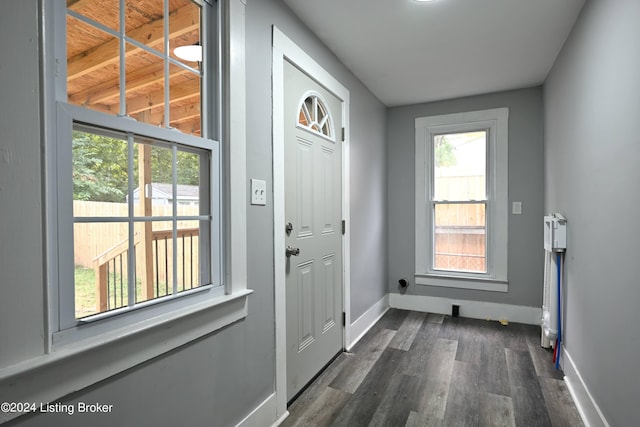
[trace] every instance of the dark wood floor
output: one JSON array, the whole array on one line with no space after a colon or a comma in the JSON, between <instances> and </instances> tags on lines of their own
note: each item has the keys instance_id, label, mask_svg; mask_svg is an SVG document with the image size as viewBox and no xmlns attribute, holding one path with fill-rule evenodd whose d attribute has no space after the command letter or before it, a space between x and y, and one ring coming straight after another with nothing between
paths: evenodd
<instances>
[{"instance_id":1,"label":"dark wood floor","mask_svg":"<svg viewBox=\"0 0 640 427\"><path fill-rule=\"evenodd\" d=\"M506 326L496 322L390 309L354 348L352 352L341 354L289 407L290 415L282 426L401 426L546 426L569 427L583 425L565 384L562 380L563 374L554 368L551 352L540 348L540 327L512 323Z\"/></svg>"}]
</instances>

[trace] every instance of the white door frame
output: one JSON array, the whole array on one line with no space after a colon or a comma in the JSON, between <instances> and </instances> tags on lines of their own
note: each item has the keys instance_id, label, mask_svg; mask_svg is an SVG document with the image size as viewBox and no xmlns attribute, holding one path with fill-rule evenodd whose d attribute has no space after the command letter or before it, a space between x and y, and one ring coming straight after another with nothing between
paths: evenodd
<instances>
[{"instance_id":1,"label":"white door frame","mask_svg":"<svg viewBox=\"0 0 640 427\"><path fill-rule=\"evenodd\" d=\"M343 249L343 308L346 318L343 341L343 348L349 347L351 341L350 332L350 255L349 178L349 112L350 94L348 90L274 25L273 30L272 75L273 125L273 182L274 232L275 310L275 337L276 371L275 386L277 410L277 419L282 419L287 415L286 376L286 303L285 269L286 265L285 248L285 196L284 131L284 61L286 60L295 65L335 95L342 101L342 123L346 130L342 150L342 214L347 226L342 239ZM340 135L341 130L336 128L336 133Z\"/></svg>"}]
</instances>

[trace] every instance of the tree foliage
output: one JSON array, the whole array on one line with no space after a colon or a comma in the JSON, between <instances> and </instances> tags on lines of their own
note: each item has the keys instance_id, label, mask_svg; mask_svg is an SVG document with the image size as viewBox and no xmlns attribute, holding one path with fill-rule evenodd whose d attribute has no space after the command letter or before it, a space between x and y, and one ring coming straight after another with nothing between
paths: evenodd
<instances>
[{"instance_id":1,"label":"tree foliage","mask_svg":"<svg viewBox=\"0 0 640 427\"><path fill-rule=\"evenodd\" d=\"M73 191L75 200L84 200L114 202L124 202L127 191L127 145L125 141L93 134L78 131L74 131L73 136L72 161L73 165Z\"/></svg>"},{"instance_id":2,"label":"tree foliage","mask_svg":"<svg viewBox=\"0 0 640 427\"><path fill-rule=\"evenodd\" d=\"M72 154L73 174L73 190L74 200L113 202L125 202L128 190L128 144L126 140L79 131L74 131L73 136ZM174 169L171 148L167 146L153 145L151 151L151 182L172 184ZM176 161L176 172L178 184L199 185L200 155L178 150ZM138 144L135 144L133 152L134 174L132 178L134 188L138 187Z\"/></svg>"},{"instance_id":3,"label":"tree foliage","mask_svg":"<svg viewBox=\"0 0 640 427\"><path fill-rule=\"evenodd\" d=\"M434 138L434 146L435 163L436 167L447 167L454 166L458 163L455 154L455 147L450 143L445 135L439 135Z\"/></svg>"}]
</instances>

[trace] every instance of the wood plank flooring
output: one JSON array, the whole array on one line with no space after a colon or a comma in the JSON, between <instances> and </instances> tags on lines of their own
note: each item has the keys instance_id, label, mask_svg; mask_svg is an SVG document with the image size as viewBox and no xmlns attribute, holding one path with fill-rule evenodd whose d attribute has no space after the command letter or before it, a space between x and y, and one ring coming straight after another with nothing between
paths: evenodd
<instances>
[{"instance_id":1,"label":"wood plank flooring","mask_svg":"<svg viewBox=\"0 0 640 427\"><path fill-rule=\"evenodd\" d=\"M584 426L562 378L563 373L554 369L551 352L539 347L539 327L514 323L504 326L495 322L390 309L350 353L342 353L289 407L290 416L282 423L283 427L360 426L409 427L478 426L541 426L565 427Z\"/></svg>"}]
</instances>

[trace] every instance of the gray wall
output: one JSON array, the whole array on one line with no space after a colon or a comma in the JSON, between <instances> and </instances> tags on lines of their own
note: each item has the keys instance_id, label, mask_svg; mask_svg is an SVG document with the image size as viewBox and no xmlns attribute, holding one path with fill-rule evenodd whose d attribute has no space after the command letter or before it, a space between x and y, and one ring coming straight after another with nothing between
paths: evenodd
<instances>
[{"instance_id":1,"label":"gray wall","mask_svg":"<svg viewBox=\"0 0 640 427\"><path fill-rule=\"evenodd\" d=\"M564 343L586 385L611 426L638 425L637 401L640 372L638 365L640 350L640 285L638 270L640 191L640 51L637 44L640 39L640 2L624 0L588 1L546 82L544 89L545 123L546 211L561 211L568 219L568 237L564 280L566 288Z\"/></svg>"},{"instance_id":2,"label":"gray wall","mask_svg":"<svg viewBox=\"0 0 640 427\"><path fill-rule=\"evenodd\" d=\"M389 269L388 284L390 292L398 292L398 279L405 277L412 283L405 293L420 295L458 299L495 302L526 306L541 306L542 301L543 229L542 225L543 209L543 131L542 88L535 88L510 91L437 102L392 108L388 110L387 134L388 212ZM509 215L508 240L509 250L508 269L509 289L507 293L478 291L414 285L415 258L415 118L508 106L509 111L509 201L523 201L523 215Z\"/></svg>"},{"instance_id":3,"label":"gray wall","mask_svg":"<svg viewBox=\"0 0 640 427\"><path fill-rule=\"evenodd\" d=\"M246 319L148 362L64 398L65 402L76 401L114 403L113 414L98 416L37 415L20 417L9 424L30 426L59 425L87 425L103 426L140 424L157 425L234 425L273 392L275 369L274 326L273 233L272 196L265 207L248 206L248 287L255 291L249 300L249 313ZM37 0L13 2L0 17L0 53L13 60L0 62L0 286L4 295L0 300L0 368L43 353L45 266L44 258L42 146L40 112L38 25ZM351 311L354 320L386 293L385 142L385 108L297 19L279 0L249 0L246 8L247 42L247 178L266 179L270 190L272 182L271 99L271 27L274 23L302 47L351 91L351 136L352 234ZM10 396L0 396L0 400L10 400Z\"/></svg>"}]
</instances>

